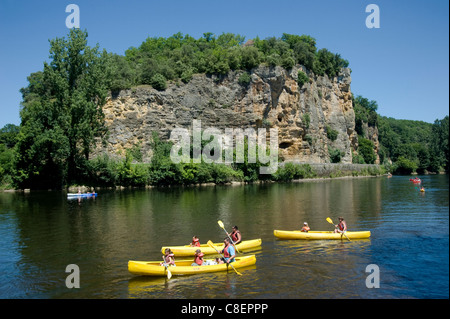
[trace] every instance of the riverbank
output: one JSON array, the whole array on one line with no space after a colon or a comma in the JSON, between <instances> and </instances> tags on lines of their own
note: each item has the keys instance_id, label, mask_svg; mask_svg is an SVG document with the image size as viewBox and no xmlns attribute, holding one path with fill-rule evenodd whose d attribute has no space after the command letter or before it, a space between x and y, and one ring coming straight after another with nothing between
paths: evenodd
<instances>
[{"instance_id":1,"label":"riverbank","mask_svg":"<svg viewBox=\"0 0 450 319\"><path fill-rule=\"evenodd\" d=\"M269 175L259 175L259 179L249 180L234 170L230 166L220 165L212 166L211 178L200 178L196 175L205 174L198 169L189 171L190 178L182 180L182 182L160 184L144 183L137 185L130 184L126 185L119 183L116 185L101 185L90 183L83 185L71 185L64 188L69 192L90 192L95 190L106 189L148 188L163 187L204 187L220 185L238 186L240 185L264 183L287 183L292 182L296 183L322 180L346 178L374 177L383 175L387 172L383 165L367 164L363 164L319 163L321 164L311 163L283 162L280 165L276 173ZM0 190L2 192L27 192L31 189L17 189L5 188ZM142 164L136 164L135 169L142 171ZM198 180L202 182L189 182L190 179L192 181ZM184 176L186 171L179 172ZM220 175L223 171L227 174ZM151 182L151 179L146 180Z\"/></svg>"}]
</instances>

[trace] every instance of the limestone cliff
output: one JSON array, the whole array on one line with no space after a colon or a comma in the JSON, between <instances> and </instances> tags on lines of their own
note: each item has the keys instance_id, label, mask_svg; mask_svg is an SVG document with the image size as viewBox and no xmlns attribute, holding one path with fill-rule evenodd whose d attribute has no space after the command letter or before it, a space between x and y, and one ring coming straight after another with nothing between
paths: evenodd
<instances>
[{"instance_id":1,"label":"limestone cliff","mask_svg":"<svg viewBox=\"0 0 450 319\"><path fill-rule=\"evenodd\" d=\"M278 127L279 153L285 160L309 163L330 163L329 149L337 149L341 151L341 163L352 163L352 153L357 147L357 135L355 131L355 120L350 91L351 78L349 69L343 69L339 75L331 79L326 76L316 76L301 66L297 66L288 71L280 67L261 66L250 71L251 82L247 84L240 84L239 79L244 71L234 71L222 76L200 74L193 77L189 83L170 83L165 91L158 91L149 86L140 86L127 90L123 90L109 98L104 108L105 117L109 132L108 144L104 150L111 154L123 154L125 149L139 145L145 162L151 158L151 141L152 131L157 131L162 139L168 139L172 130L177 127L192 128L193 119L201 120L202 128L214 127L222 130L226 128L269 127ZM309 77L309 81L300 88L296 78L301 68ZM333 130L338 136L333 140L327 137L327 130Z\"/></svg>"}]
</instances>

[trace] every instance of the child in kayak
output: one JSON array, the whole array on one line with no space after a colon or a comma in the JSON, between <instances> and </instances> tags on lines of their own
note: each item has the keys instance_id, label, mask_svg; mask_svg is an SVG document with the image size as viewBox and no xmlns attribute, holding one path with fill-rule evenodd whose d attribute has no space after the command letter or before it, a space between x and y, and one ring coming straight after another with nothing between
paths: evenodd
<instances>
[{"instance_id":1,"label":"child in kayak","mask_svg":"<svg viewBox=\"0 0 450 319\"><path fill-rule=\"evenodd\" d=\"M310 227L309 227L307 222L304 222L304 226L302 227L301 232L308 232L310 229Z\"/></svg>"},{"instance_id":2,"label":"child in kayak","mask_svg":"<svg viewBox=\"0 0 450 319\"><path fill-rule=\"evenodd\" d=\"M165 250L165 254L163 257L164 262L160 263L161 266L176 266L175 264L174 255L170 248L166 248Z\"/></svg>"},{"instance_id":3,"label":"child in kayak","mask_svg":"<svg viewBox=\"0 0 450 319\"><path fill-rule=\"evenodd\" d=\"M200 239L196 236L193 236L192 242L191 242L190 246L193 247L199 247L201 246L199 240Z\"/></svg>"},{"instance_id":4,"label":"child in kayak","mask_svg":"<svg viewBox=\"0 0 450 319\"><path fill-rule=\"evenodd\" d=\"M203 258L204 254L202 253L200 249L197 249L195 253L194 261L195 262L190 265L193 266L200 266L202 265L204 261Z\"/></svg>"}]
</instances>

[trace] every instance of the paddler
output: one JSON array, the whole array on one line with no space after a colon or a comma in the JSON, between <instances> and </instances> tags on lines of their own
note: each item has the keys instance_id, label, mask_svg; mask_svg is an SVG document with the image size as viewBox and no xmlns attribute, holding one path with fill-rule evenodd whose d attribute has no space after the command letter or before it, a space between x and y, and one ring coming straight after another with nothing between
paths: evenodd
<instances>
[{"instance_id":1,"label":"paddler","mask_svg":"<svg viewBox=\"0 0 450 319\"><path fill-rule=\"evenodd\" d=\"M163 266L176 266L175 263L174 255L170 248L166 248L165 251L165 253L163 257L164 262L159 265Z\"/></svg>"},{"instance_id":2,"label":"paddler","mask_svg":"<svg viewBox=\"0 0 450 319\"><path fill-rule=\"evenodd\" d=\"M224 258L224 262L228 264L235 261L235 249L233 245L231 243L229 238L227 236L224 240L224 249L220 252L223 254Z\"/></svg>"},{"instance_id":3,"label":"paddler","mask_svg":"<svg viewBox=\"0 0 450 319\"><path fill-rule=\"evenodd\" d=\"M336 233L345 233L343 232L347 231L347 225L343 217L339 217L339 224L335 225L336 229L333 231Z\"/></svg>"},{"instance_id":4,"label":"paddler","mask_svg":"<svg viewBox=\"0 0 450 319\"><path fill-rule=\"evenodd\" d=\"M235 245L240 243L242 240L242 236L239 230L238 229L238 225L237 227L236 225L232 227L232 232L228 234L231 238L233 242Z\"/></svg>"}]
</instances>

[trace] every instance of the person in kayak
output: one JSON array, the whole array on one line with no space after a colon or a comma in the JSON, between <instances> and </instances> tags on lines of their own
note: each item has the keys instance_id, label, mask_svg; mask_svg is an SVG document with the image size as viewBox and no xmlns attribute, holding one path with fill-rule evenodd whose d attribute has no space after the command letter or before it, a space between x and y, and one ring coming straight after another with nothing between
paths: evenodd
<instances>
[{"instance_id":1,"label":"person in kayak","mask_svg":"<svg viewBox=\"0 0 450 319\"><path fill-rule=\"evenodd\" d=\"M228 237L224 239L224 249L220 252L223 254L224 258L223 257L224 262L228 264L235 261L235 249L233 245L231 243L229 238Z\"/></svg>"},{"instance_id":2,"label":"person in kayak","mask_svg":"<svg viewBox=\"0 0 450 319\"><path fill-rule=\"evenodd\" d=\"M201 246L199 240L200 239L196 236L193 236L192 242L191 242L190 246L193 247L199 247Z\"/></svg>"},{"instance_id":3,"label":"person in kayak","mask_svg":"<svg viewBox=\"0 0 450 319\"><path fill-rule=\"evenodd\" d=\"M176 266L175 263L174 255L170 248L166 248L165 250L165 254L163 257L164 262L159 265L163 266Z\"/></svg>"},{"instance_id":4,"label":"person in kayak","mask_svg":"<svg viewBox=\"0 0 450 319\"><path fill-rule=\"evenodd\" d=\"M310 227L309 227L307 222L304 222L304 226L302 227L301 232L308 232L310 229Z\"/></svg>"},{"instance_id":5,"label":"person in kayak","mask_svg":"<svg viewBox=\"0 0 450 319\"><path fill-rule=\"evenodd\" d=\"M191 266L200 266L202 265L204 261L203 258L204 254L202 253L200 249L197 249L195 253L194 262Z\"/></svg>"},{"instance_id":6,"label":"person in kayak","mask_svg":"<svg viewBox=\"0 0 450 319\"><path fill-rule=\"evenodd\" d=\"M232 232L228 234L231 238L232 240L235 245L240 243L242 240L242 236L239 230L238 231L238 226L233 226L232 228Z\"/></svg>"},{"instance_id":7,"label":"person in kayak","mask_svg":"<svg viewBox=\"0 0 450 319\"><path fill-rule=\"evenodd\" d=\"M336 233L342 233L346 231L347 231L347 225L343 217L339 217L339 224L334 226L337 228L333 231Z\"/></svg>"}]
</instances>

